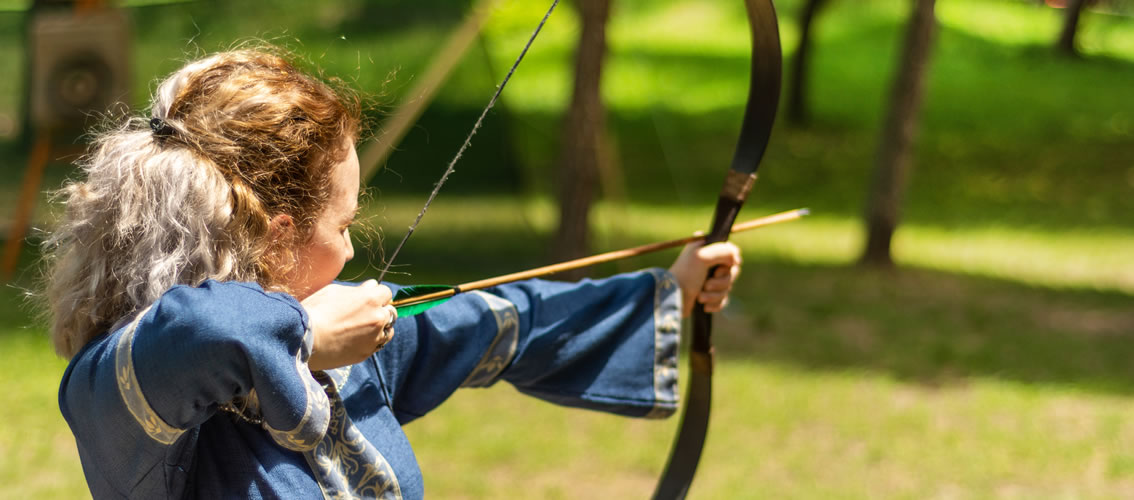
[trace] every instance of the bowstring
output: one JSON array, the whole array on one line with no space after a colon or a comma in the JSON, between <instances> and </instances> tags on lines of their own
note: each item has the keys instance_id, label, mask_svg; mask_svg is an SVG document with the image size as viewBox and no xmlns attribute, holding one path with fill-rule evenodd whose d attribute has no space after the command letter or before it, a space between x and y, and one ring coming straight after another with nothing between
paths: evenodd
<instances>
[{"instance_id":1,"label":"bowstring","mask_svg":"<svg viewBox=\"0 0 1134 500\"><path fill-rule=\"evenodd\" d=\"M478 131L489 111L493 108L506 85L512 76L546 22L560 1L554 0L551 5L535 29L517 58L497 88L487 105L482 111L475 123L432 191L426 202L407 232L390 256L376 281L381 283L399 253L423 218L427 210L439 192L442 186L453 172L456 164L470 145L472 139Z\"/></svg>"}]
</instances>

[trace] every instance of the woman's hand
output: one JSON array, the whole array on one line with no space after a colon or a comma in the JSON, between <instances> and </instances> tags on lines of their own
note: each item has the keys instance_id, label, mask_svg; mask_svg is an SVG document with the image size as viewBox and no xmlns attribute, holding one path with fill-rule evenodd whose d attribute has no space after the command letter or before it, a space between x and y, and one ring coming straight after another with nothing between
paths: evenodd
<instances>
[{"instance_id":1,"label":"woman's hand","mask_svg":"<svg viewBox=\"0 0 1134 500\"><path fill-rule=\"evenodd\" d=\"M311 356L307 363L312 371L331 369L354 364L363 361L392 339L394 322L398 316L395 309L391 304L392 294L389 288L371 279L356 287L330 284L300 302L307 312L314 338Z\"/></svg>"},{"instance_id":2,"label":"woman's hand","mask_svg":"<svg viewBox=\"0 0 1134 500\"><path fill-rule=\"evenodd\" d=\"M682 290L683 304L683 316L690 315L696 302L703 304L706 312L719 312L727 305L729 292L740 271L741 258L738 247L729 242L717 243L705 246L700 242L694 242L685 247L669 270L676 278ZM712 277L707 279L709 270L715 266L719 266L714 272Z\"/></svg>"}]
</instances>

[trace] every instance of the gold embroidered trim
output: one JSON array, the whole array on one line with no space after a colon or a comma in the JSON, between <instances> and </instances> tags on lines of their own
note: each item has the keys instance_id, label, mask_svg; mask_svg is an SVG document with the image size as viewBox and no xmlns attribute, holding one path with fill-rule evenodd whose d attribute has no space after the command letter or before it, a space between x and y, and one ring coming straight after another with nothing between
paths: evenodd
<instances>
[{"instance_id":1,"label":"gold embroidered trim","mask_svg":"<svg viewBox=\"0 0 1134 500\"><path fill-rule=\"evenodd\" d=\"M304 413L296 427L290 430L281 430L273 428L265 420L262 426L278 445L293 451L304 452L315 448L323 438L327 431L331 416L331 408L327 395L308 369L305 359L310 351L312 340L312 333L309 329L304 335L304 345L297 353L295 359L295 366L297 374L304 385L306 396L306 405Z\"/></svg>"},{"instance_id":2,"label":"gold embroidered trim","mask_svg":"<svg viewBox=\"0 0 1134 500\"><path fill-rule=\"evenodd\" d=\"M487 351L474 369L462 383L460 387L487 387L493 384L505 368L509 365L515 354L518 346L519 326L518 311L512 302L491 294L479 291L470 292L481 298L487 303L495 318L498 330L497 334Z\"/></svg>"},{"instance_id":3,"label":"gold embroidered trim","mask_svg":"<svg viewBox=\"0 0 1134 500\"><path fill-rule=\"evenodd\" d=\"M659 269L651 270L656 284L654 295L655 349L654 378L655 406L644 418L664 418L673 414L675 409L659 406L662 401L676 401L677 397L674 388L678 377L677 358L677 350L681 326L681 319L679 309L681 302L681 291L672 275Z\"/></svg>"},{"instance_id":4,"label":"gold embroidered trim","mask_svg":"<svg viewBox=\"0 0 1134 500\"><path fill-rule=\"evenodd\" d=\"M136 330L142 318L151 308L147 307L137 315L118 339L115 350L115 366L116 378L119 392L129 412L150 438L160 443L167 445L173 444L184 431L168 424L152 409L141 389L137 379L132 359L132 345Z\"/></svg>"},{"instance_id":5,"label":"gold embroidered trim","mask_svg":"<svg viewBox=\"0 0 1134 500\"><path fill-rule=\"evenodd\" d=\"M235 398L228 403L218 406L219 410L229 413L241 420L256 426L263 426L263 421L259 401L254 388L249 391L248 396Z\"/></svg>"},{"instance_id":6,"label":"gold embroidered trim","mask_svg":"<svg viewBox=\"0 0 1134 500\"><path fill-rule=\"evenodd\" d=\"M347 381L352 370L353 365L348 365L348 366L325 370L324 371L330 378L340 393L344 390Z\"/></svg>"},{"instance_id":7,"label":"gold embroidered trim","mask_svg":"<svg viewBox=\"0 0 1134 500\"><path fill-rule=\"evenodd\" d=\"M316 447L304 453L304 457L311 468L325 499L373 498L387 500L402 500L402 495L398 481L391 466L376 448L355 426L346 411L339 391L346 378L338 379L343 372L332 374L330 370L326 372L315 372L315 376L324 387L331 406L331 421L326 434Z\"/></svg>"}]
</instances>

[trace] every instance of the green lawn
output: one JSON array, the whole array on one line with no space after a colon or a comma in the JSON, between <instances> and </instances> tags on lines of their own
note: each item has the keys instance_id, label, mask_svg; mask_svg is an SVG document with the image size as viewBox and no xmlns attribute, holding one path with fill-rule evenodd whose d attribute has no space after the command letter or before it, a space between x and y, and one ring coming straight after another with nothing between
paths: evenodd
<instances>
[{"instance_id":1,"label":"green lawn","mask_svg":"<svg viewBox=\"0 0 1134 500\"><path fill-rule=\"evenodd\" d=\"M1093 12L1083 19L1083 60L1056 58L1047 48L1059 28L1058 12L1029 1L940 0L941 23L912 183L894 250L901 270L881 273L852 266L862 241L861 214L881 110L907 1L834 1L818 23L812 127L778 126L745 218L801 206L815 209L809 219L738 236L747 263L730 307L717 322L718 368L711 433L692 495L703 498L1134 498L1134 115L1134 20ZM747 39L739 2L624 0L616 2L605 88L619 175L595 214L596 250L612 249L704 230L736 135L747 77ZM576 21L566 4L556 13L443 193L399 259L402 282L461 282L545 263L555 210L548 197ZM677 421L637 421L553 407L501 387L460 393L434 414L407 427L433 498L646 498L664 461ZM178 55L256 35L291 44L322 66L374 92L386 80L384 103L404 92L461 12L453 2L425 1L428 7L356 2L319 4L297 20L295 0L259 7L241 2L158 5L136 9L135 94L147 95L154 76L178 66ZM72 439L54 403L57 381L66 363L55 358L22 303L21 287L31 287L33 253L17 282L0 290L0 375L10 388L0 420L0 498L77 498L86 492ZM370 220L396 242L544 6L507 0L492 17L482 40L371 187ZM9 214L26 150L1 136L0 217ZM0 67L18 73L19 18L0 11L0 56ZM789 57L798 36L795 1L778 2ZM15 114L21 82L0 79L0 118ZM669 262L669 254L596 268L596 275ZM361 252L344 277L371 277L377 254ZM60 163L48 173L54 185L69 172Z\"/></svg>"}]
</instances>

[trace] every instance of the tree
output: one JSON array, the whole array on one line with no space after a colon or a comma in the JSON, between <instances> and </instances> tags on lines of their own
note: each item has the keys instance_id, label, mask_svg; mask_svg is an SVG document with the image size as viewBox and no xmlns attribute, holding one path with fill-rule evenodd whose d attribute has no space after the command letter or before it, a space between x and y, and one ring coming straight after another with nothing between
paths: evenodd
<instances>
[{"instance_id":1,"label":"tree","mask_svg":"<svg viewBox=\"0 0 1134 500\"><path fill-rule=\"evenodd\" d=\"M809 116L809 111L807 103L807 91L809 79L809 66L812 41L812 29L815 18L828 0L808 0L802 10L800 22L800 37L791 68L792 77L789 84L788 95L788 119L793 123L801 125L807 123Z\"/></svg>"},{"instance_id":2,"label":"tree","mask_svg":"<svg viewBox=\"0 0 1134 500\"><path fill-rule=\"evenodd\" d=\"M901 202L904 195L912 153L912 146L924 92L925 80L936 24L934 9L935 0L915 0L890 96L889 106L881 133L871 192L866 213L867 243L860 261L864 264L892 268L891 240L898 223Z\"/></svg>"},{"instance_id":3,"label":"tree","mask_svg":"<svg viewBox=\"0 0 1134 500\"><path fill-rule=\"evenodd\" d=\"M1082 11L1087 2L1086 0L1069 0L1065 7L1065 14L1063 26L1058 40L1056 44L1056 49L1063 54L1070 56L1077 56L1078 52L1076 46L1075 40Z\"/></svg>"},{"instance_id":4,"label":"tree","mask_svg":"<svg viewBox=\"0 0 1134 500\"><path fill-rule=\"evenodd\" d=\"M557 260L566 260L586 255L589 250L589 220L590 210L596 197L602 141L605 133L605 109L600 93L601 76L606 47L606 27L610 10L610 0L579 0L582 23L576 55L573 92L564 125L558 187L560 210L559 224L553 249L553 257Z\"/></svg>"}]
</instances>

